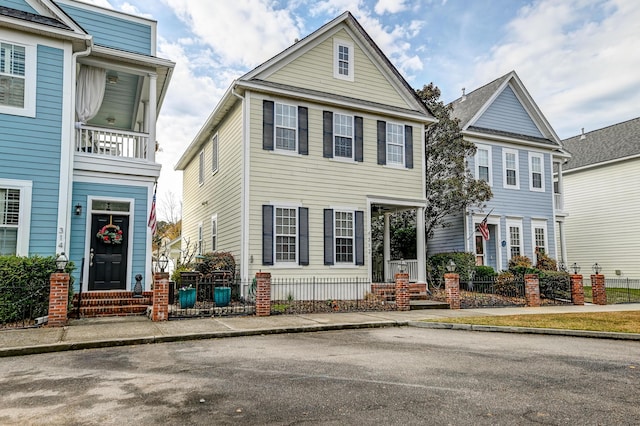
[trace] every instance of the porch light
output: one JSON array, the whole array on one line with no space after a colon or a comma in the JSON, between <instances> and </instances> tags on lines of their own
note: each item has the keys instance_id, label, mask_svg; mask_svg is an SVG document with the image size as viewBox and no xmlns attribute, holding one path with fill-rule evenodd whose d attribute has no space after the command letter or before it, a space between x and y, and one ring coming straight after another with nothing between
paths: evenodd
<instances>
[{"instance_id":1,"label":"porch light","mask_svg":"<svg viewBox=\"0 0 640 426\"><path fill-rule=\"evenodd\" d=\"M110 84L117 84L118 82L118 76L117 74L113 74L109 73L111 74L107 74L107 83Z\"/></svg>"},{"instance_id":2,"label":"porch light","mask_svg":"<svg viewBox=\"0 0 640 426\"><path fill-rule=\"evenodd\" d=\"M107 123L111 125L115 124L116 120L115 118L110 116L111 117L107 117L106 122L107 120Z\"/></svg>"},{"instance_id":3,"label":"porch light","mask_svg":"<svg viewBox=\"0 0 640 426\"><path fill-rule=\"evenodd\" d=\"M601 272L602 268L597 262L592 266L592 271L597 275Z\"/></svg>"},{"instance_id":4,"label":"porch light","mask_svg":"<svg viewBox=\"0 0 640 426\"><path fill-rule=\"evenodd\" d=\"M407 269L407 263L402 257L399 263L399 270L398 268L399 273L406 273Z\"/></svg>"},{"instance_id":5,"label":"porch light","mask_svg":"<svg viewBox=\"0 0 640 426\"><path fill-rule=\"evenodd\" d=\"M159 269L160 267L160 272L164 273L168 265L168 260L167 256L163 253L160 257L158 261Z\"/></svg>"},{"instance_id":6,"label":"porch light","mask_svg":"<svg viewBox=\"0 0 640 426\"><path fill-rule=\"evenodd\" d=\"M64 252L61 252L57 257L55 261L56 265L56 272L64 272L67 266L69 261L67 256L66 256Z\"/></svg>"},{"instance_id":7,"label":"porch light","mask_svg":"<svg viewBox=\"0 0 640 426\"><path fill-rule=\"evenodd\" d=\"M451 258L446 266L447 271L450 273L456 272L455 271L457 266L453 260Z\"/></svg>"},{"instance_id":8,"label":"porch light","mask_svg":"<svg viewBox=\"0 0 640 426\"><path fill-rule=\"evenodd\" d=\"M75 212L75 215L81 215L82 211L82 206L79 202L78 204L76 204L74 212Z\"/></svg>"},{"instance_id":9,"label":"porch light","mask_svg":"<svg viewBox=\"0 0 640 426\"><path fill-rule=\"evenodd\" d=\"M576 275L580 272L580 268L579 266L575 261L571 267L572 271L573 269L574 275Z\"/></svg>"}]
</instances>

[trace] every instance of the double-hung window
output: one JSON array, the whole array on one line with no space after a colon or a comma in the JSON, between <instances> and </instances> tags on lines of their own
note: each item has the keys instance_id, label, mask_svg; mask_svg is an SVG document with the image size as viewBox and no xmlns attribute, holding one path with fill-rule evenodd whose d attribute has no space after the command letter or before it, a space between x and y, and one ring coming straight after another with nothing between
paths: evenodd
<instances>
[{"instance_id":1,"label":"double-hung window","mask_svg":"<svg viewBox=\"0 0 640 426\"><path fill-rule=\"evenodd\" d=\"M387 164L392 165L396 165L404 167L405 163L405 155L404 150L405 146L404 135L404 126L402 125L387 122L386 127L386 140L387 144L386 147L387 152L386 153Z\"/></svg>"},{"instance_id":2,"label":"double-hung window","mask_svg":"<svg viewBox=\"0 0 640 426\"><path fill-rule=\"evenodd\" d=\"M218 153L219 149L218 140L218 134L216 133L212 139L212 173L213 173L217 172L218 168Z\"/></svg>"},{"instance_id":3,"label":"double-hung window","mask_svg":"<svg viewBox=\"0 0 640 426\"><path fill-rule=\"evenodd\" d=\"M280 207L276 207L274 216L275 224L274 228L275 258L276 263L297 263L297 241L298 229L297 208Z\"/></svg>"},{"instance_id":4,"label":"double-hung window","mask_svg":"<svg viewBox=\"0 0 640 426\"><path fill-rule=\"evenodd\" d=\"M537 153L529 153L530 182L530 189L533 191L545 191L544 182L544 174L543 161L544 157L543 154Z\"/></svg>"},{"instance_id":5,"label":"double-hung window","mask_svg":"<svg viewBox=\"0 0 640 426\"><path fill-rule=\"evenodd\" d=\"M476 162L476 178L486 182L490 185L492 185L491 166L491 147L487 146L477 146L477 150L475 158Z\"/></svg>"},{"instance_id":6,"label":"double-hung window","mask_svg":"<svg viewBox=\"0 0 640 426\"><path fill-rule=\"evenodd\" d=\"M354 211L341 211L337 210L335 213L335 260L336 264L345 263L354 263Z\"/></svg>"},{"instance_id":7,"label":"double-hung window","mask_svg":"<svg viewBox=\"0 0 640 426\"><path fill-rule=\"evenodd\" d=\"M518 179L519 173L518 154L518 150L508 149L504 149L503 152L504 181L504 187L506 188L519 189L519 183Z\"/></svg>"},{"instance_id":8,"label":"double-hung window","mask_svg":"<svg viewBox=\"0 0 640 426\"><path fill-rule=\"evenodd\" d=\"M21 45L4 41L0 41L0 113L30 116L35 116L35 46Z\"/></svg>"},{"instance_id":9,"label":"double-hung window","mask_svg":"<svg viewBox=\"0 0 640 426\"><path fill-rule=\"evenodd\" d=\"M204 173L205 155L204 150L202 150L199 155L199 162L198 179L199 185L205 184L204 183Z\"/></svg>"},{"instance_id":10,"label":"double-hung window","mask_svg":"<svg viewBox=\"0 0 640 426\"><path fill-rule=\"evenodd\" d=\"M278 150L297 152L297 106L279 103L275 103L275 148Z\"/></svg>"},{"instance_id":11,"label":"double-hung window","mask_svg":"<svg viewBox=\"0 0 640 426\"><path fill-rule=\"evenodd\" d=\"M522 256L522 225L521 221L507 221L508 237L509 238L508 242L509 258L513 258L515 256Z\"/></svg>"},{"instance_id":12,"label":"double-hung window","mask_svg":"<svg viewBox=\"0 0 640 426\"><path fill-rule=\"evenodd\" d=\"M532 238L534 245L533 250L535 258L534 260L536 264L538 261L537 257L538 253L545 254L547 253L547 244L546 231L547 225L546 221L542 220L532 220Z\"/></svg>"},{"instance_id":13,"label":"double-hung window","mask_svg":"<svg viewBox=\"0 0 640 426\"><path fill-rule=\"evenodd\" d=\"M199 224L198 222L198 236L197 249L197 253L198 255L202 255L204 250L203 243L203 225L201 221Z\"/></svg>"},{"instance_id":14,"label":"double-hung window","mask_svg":"<svg viewBox=\"0 0 640 426\"><path fill-rule=\"evenodd\" d=\"M21 181L0 179L0 255L15 255L24 256L28 255L29 235L32 185L30 181Z\"/></svg>"},{"instance_id":15,"label":"double-hung window","mask_svg":"<svg viewBox=\"0 0 640 426\"><path fill-rule=\"evenodd\" d=\"M217 215L213 215L211 218L211 233L212 251L215 251L214 252L218 250L217 245L218 237L217 239L218 233L218 220Z\"/></svg>"},{"instance_id":16,"label":"double-hung window","mask_svg":"<svg viewBox=\"0 0 640 426\"><path fill-rule=\"evenodd\" d=\"M352 43L342 40L334 39L334 77L340 79L351 81L354 81L354 47Z\"/></svg>"},{"instance_id":17,"label":"double-hung window","mask_svg":"<svg viewBox=\"0 0 640 426\"><path fill-rule=\"evenodd\" d=\"M334 157L353 159L354 148L353 139L353 116L335 113L333 116L334 132Z\"/></svg>"}]
</instances>

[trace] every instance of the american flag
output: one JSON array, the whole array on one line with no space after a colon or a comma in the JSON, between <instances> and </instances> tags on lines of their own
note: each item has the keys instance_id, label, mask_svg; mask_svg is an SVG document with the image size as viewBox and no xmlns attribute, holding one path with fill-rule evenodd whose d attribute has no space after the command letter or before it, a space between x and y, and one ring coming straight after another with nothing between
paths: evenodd
<instances>
[{"instance_id":1,"label":"american flag","mask_svg":"<svg viewBox=\"0 0 640 426\"><path fill-rule=\"evenodd\" d=\"M155 236L157 224L156 217L156 194L157 188L158 187L154 188L154 193L148 223L148 227L152 229L151 230L152 236Z\"/></svg>"},{"instance_id":2,"label":"american flag","mask_svg":"<svg viewBox=\"0 0 640 426\"><path fill-rule=\"evenodd\" d=\"M477 227L477 229L481 234L486 241L490 240L490 235L487 223L487 219L485 218Z\"/></svg>"}]
</instances>

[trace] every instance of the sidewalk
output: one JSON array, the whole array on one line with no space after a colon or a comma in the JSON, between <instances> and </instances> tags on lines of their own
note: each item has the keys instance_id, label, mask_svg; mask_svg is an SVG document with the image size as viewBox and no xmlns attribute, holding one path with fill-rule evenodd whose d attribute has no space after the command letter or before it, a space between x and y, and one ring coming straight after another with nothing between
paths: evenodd
<instances>
[{"instance_id":1,"label":"sidewalk","mask_svg":"<svg viewBox=\"0 0 640 426\"><path fill-rule=\"evenodd\" d=\"M640 304L621 304L623 305L548 306L537 308L492 308L453 310L427 310L320 314L233 317L176 320L154 323L146 317L114 317L95 319L70 320L68 326L60 328L44 328L0 331L0 357L103 347L240 336L380 327L403 326L491 331L541 333L589 337L622 338L640 341L640 335L634 334L589 332L503 327L456 325L441 323L420 323L425 319L501 315L626 311L640 310Z\"/></svg>"}]
</instances>

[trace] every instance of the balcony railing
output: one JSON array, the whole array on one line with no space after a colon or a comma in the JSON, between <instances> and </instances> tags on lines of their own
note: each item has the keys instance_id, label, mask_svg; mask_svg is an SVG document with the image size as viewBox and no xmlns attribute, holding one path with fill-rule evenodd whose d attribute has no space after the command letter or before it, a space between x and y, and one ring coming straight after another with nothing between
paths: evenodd
<instances>
[{"instance_id":1,"label":"balcony railing","mask_svg":"<svg viewBox=\"0 0 640 426\"><path fill-rule=\"evenodd\" d=\"M149 135L145 133L130 132L119 130L117 131L105 128L86 126L82 125L76 129L76 152L84 153L92 155L125 158L147 160Z\"/></svg>"},{"instance_id":2,"label":"balcony railing","mask_svg":"<svg viewBox=\"0 0 640 426\"><path fill-rule=\"evenodd\" d=\"M556 211L562 211L564 210L563 199L563 194L558 193L554 193L555 203L555 207Z\"/></svg>"},{"instance_id":3,"label":"balcony railing","mask_svg":"<svg viewBox=\"0 0 640 426\"><path fill-rule=\"evenodd\" d=\"M400 272L400 265L403 260L392 260L388 261L387 276L385 277L387 282L393 282L397 273ZM404 260L406 263L406 272L409 273L409 278L411 282L416 282L418 279L418 260Z\"/></svg>"}]
</instances>

